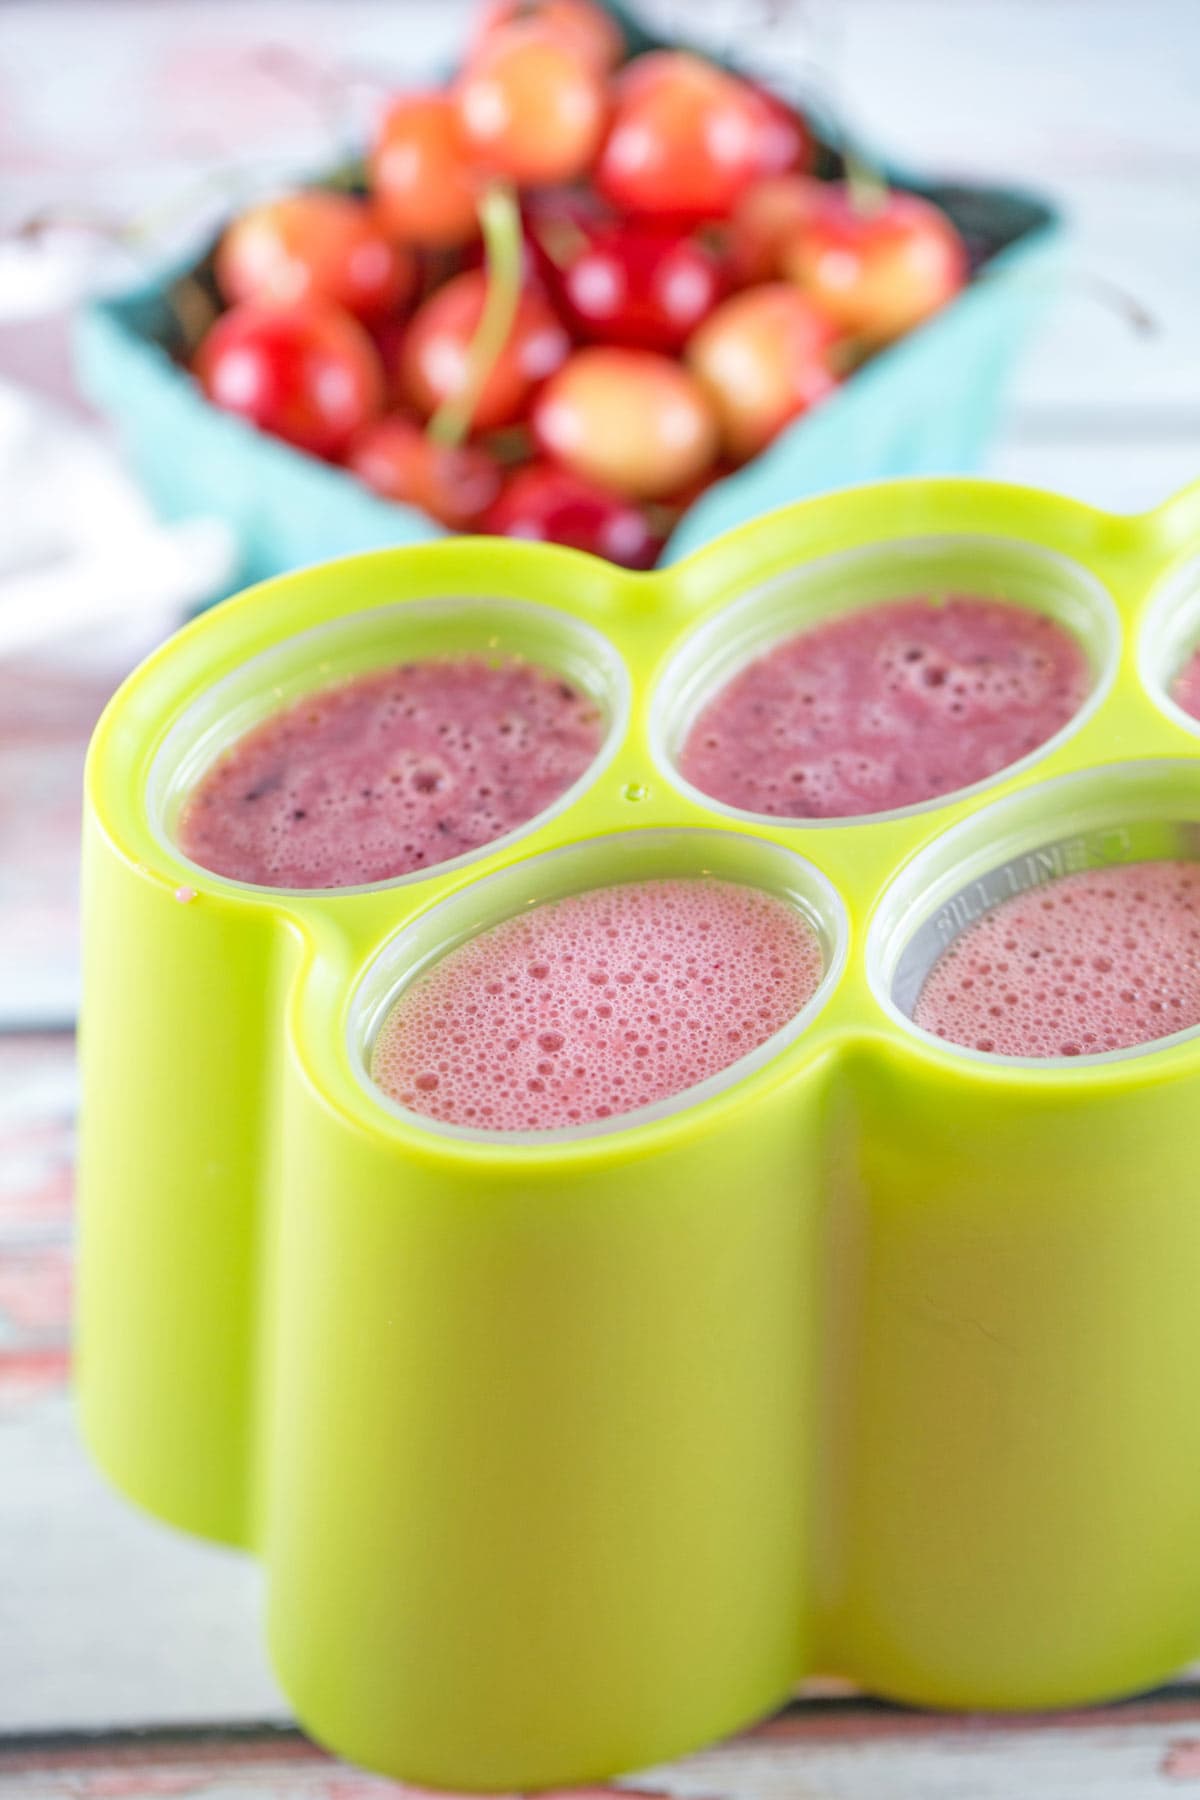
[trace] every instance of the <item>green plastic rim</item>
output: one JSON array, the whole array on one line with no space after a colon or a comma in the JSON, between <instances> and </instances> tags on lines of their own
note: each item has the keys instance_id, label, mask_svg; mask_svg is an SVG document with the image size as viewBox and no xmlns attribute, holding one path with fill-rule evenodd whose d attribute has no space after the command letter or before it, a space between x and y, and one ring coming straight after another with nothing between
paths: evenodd
<instances>
[{"instance_id":1,"label":"green plastic rim","mask_svg":"<svg viewBox=\"0 0 1200 1800\"><path fill-rule=\"evenodd\" d=\"M922 986L936 961L971 925L1004 900L1082 871L1144 861L1200 859L1200 765L1188 760L1136 763L1088 769L1030 789L981 811L937 840L910 864L881 902L868 939L865 962L873 992L890 1019L927 1041L962 1057L1037 1071L1110 1065L1171 1050L1200 1037L1200 1024L1117 1050L1066 1057L1012 1057L959 1045L924 1031L911 1017Z\"/></svg>"},{"instance_id":2,"label":"green plastic rim","mask_svg":"<svg viewBox=\"0 0 1200 1800\"><path fill-rule=\"evenodd\" d=\"M433 875L464 868L513 843L569 808L611 761L628 728L631 689L628 671L612 641L583 621L545 605L509 600L450 596L354 614L314 626L253 657L198 695L173 725L152 762L147 785L147 813L160 840L205 882L217 881L234 891L298 898L319 893L351 895L417 884ZM210 767L247 732L297 700L366 673L404 663L475 655L494 662L517 658L567 679L596 702L604 717L604 738L588 769L553 804L503 836L462 855L379 882L320 889L244 883L216 873L186 857L177 843L177 823L183 804Z\"/></svg>"},{"instance_id":3,"label":"green plastic rim","mask_svg":"<svg viewBox=\"0 0 1200 1800\"><path fill-rule=\"evenodd\" d=\"M399 931L368 968L350 1006L346 1052L375 1102L395 1117L418 1128L467 1143L528 1148L568 1144L647 1126L732 1090L788 1052L818 1017L841 979L848 955L849 928L845 907L834 886L807 859L767 840L713 830L682 829L623 833L566 846L508 867L445 900ZM452 950L504 920L568 895L622 883L668 877L715 878L775 894L797 910L817 935L823 960L822 977L812 997L780 1030L712 1076L660 1101L602 1120L546 1131L510 1132L444 1125L400 1104L382 1092L370 1076L371 1056L382 1023L404 990Z\"/></svg>"},{"instance_id":4,"label":"green plastic rim","mask_svg":"<svg viewBox=\"0 0 1200 1800\"><path fill-rule=\"evenodd\" d=\"M650 743L656 766L699 804L724 817L745 819L768 828L795 823L818 830L905 819L983 794L1044 758L1082 727L1103 702L1114 681L1121 654L1121 625L1112 597L1102 582L1075 560L1035 544L983 534L893 540L803 563L733 600L686 636L656 685L651 704ZM871 813L819 819L742 811L695 789L680 772L679 759L689 731L707 704L751 663L778 644L830 618L917 596L939 600L957 594L997 600L1043 614L1065 627L1085 649L1092 675L1088 695L1069 722L1033 751L985 779L905 807Z\"/></svg>"}]
</instances>

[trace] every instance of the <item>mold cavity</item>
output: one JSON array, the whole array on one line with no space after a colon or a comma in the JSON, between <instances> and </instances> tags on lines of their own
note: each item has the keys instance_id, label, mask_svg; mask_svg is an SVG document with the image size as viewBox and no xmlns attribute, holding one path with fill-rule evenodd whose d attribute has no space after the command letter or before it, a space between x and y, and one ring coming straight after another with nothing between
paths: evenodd
<instances>
[{"instance_id":1,"label":"mold cavity","mask_svg":"<svg viewBox=\"0 0 1200 1800\"><path fill-rule=\"evenodd\" d=\"M442 903L398 935L369 973L353 1006L351 1056L379 1100L403 1117L453 1133L540 1143L650 1122L747 1077L797 1038L831 990L845 958L845 914L831 887L810 864L777 846L716 832L683 830L624 834L535 858Z\"/></svg>"},{"instance_id":2,"label":"mold cavity","mask_svg":"<svg viewBox=\"0 0 1200 1800\"><path fill-rule=\"evenodd\" d=\"M158 828L192 864L236 883L289 891L342 889L394 882L470 857L558 809L607 761L625 726L628 682L616 651L594 631L546 608L507 602L446 600L360 614L302 634L252 660L197 701L174 728L152 770L150 804Z\"/></svg>"},{"instance_id":3,"label":"mold cavity","mask_svg":"<svg viewBox=\"0 0 1200 1800\"><path fill-rule=\"evenodd\" d=\"M1194 559L1164 582L1150 602L1139 640L1139 672L1144 686L1167 715L1193 732L1200 731L1200 559Z\"/></svg>"},{"instance_id":4,"label":"mold cavity","mask_svg":"<svg viewBox=\"0 0 1200 1800\"><path fill-rule=\"evenodd\" d=\"M946 538L884 544L800 567L725 607L701 626L678 654L656 692L651 732L658 760L688 789L725 809L765 819L824 822L907 813L980 787L1043 753L1092 710L1111 680L1119 651L1120 629L1110 596L1082 567L1037 546L1002 539Z\"/></svg>"},{"instance_id":5,"label":"mold cavity","mask_svg":"<svg viewBox=\"0 0 1200 1800\"><path fill-rule=\"evenodd\" d=\"M1024 1062L1111 1058L1193 1033L1200 1024L1200 770L1188 763L1137 763L1068 777L988 809L921 853L884 900L868 943L868 971L879 998L905 1022L957 1049Z\"/></svg>"}]
</instances>

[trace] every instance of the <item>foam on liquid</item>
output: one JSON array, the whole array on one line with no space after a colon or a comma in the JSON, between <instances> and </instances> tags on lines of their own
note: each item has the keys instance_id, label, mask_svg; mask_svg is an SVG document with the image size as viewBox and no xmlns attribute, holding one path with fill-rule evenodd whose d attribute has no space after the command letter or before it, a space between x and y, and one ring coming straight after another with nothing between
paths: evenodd
<instances>
[{"instance_id":1,"label":"foam on liquid","mask_svg":"<svg viewBox=\"0 0 1200 1800\"><path fill-rule=\"evenodd\" d=\"M939 604L917 597L869 607L825 621L776 645L736 674L707 704L688 733L680 758L681 772L697 789L729 806L787 819L861 816L926 801L986 779L1036 749L1071 719L1090 691L1090 667L1080 642L1055 620L1020 606L976 597L956 597Z\"/></svg>"},{"instance_id":2,"label":"foam on liquid","mask_svg":"<svg viewBox=\"0 0 1200 1800\"><path fill-rule=\"evenodd\" d=\"M372 1078L390 1097L419 1114L448 1124L501 1131L538 1131L603 1120L678 1094L748 1054L786 1024L812 998L822 975L822 954L815 932L792 906L775 896L734 883L699 877L653 880L595 889L553 901L502 922L453 950L401 993L378 1034L371 1065Z\"/></svg>"},{"instance_id":3,"label":"foam on liquid","mask_svg":"<svg viewBox=\"0 0 1200 1800\"><path fill-rule=\"evenodd\" d=\"M1200 1023L1200 863L1160 860L1091 870L1065 877L1002 902L963 932L932 967L912 1015L919 1026L958 1045L996 1054L1032 1057L1090 1055L1147 1043Z\"/></svg>"},{"instance_id":4,"label":"foam on liquid","mask_svg":"<svg viewBox=\"0 0 1200 1800\"><path fill-rule=\"evenodd\" d=\"M1171 691L1172 697L1178 706L1193 719L1200 720L1200 650L1196 650L1177 676Z\"/></svg>"},{"instance_id":5,"label":"foam on liquid","mask_svg":"<svg viewBox=\"0 0 1200 1800\"><path fill-rule=\"evenodd\" d=\"M358 676L301 698L246 733L211 767L184 803L177 832L182 851L200 865L233 879L274 887L332 888L395 878L474 850L525 824L553 803L584 773L602 745L603 720L596 702L554 673L517 659L496 663L474 656L416 662Z\"/></svg>"}]
</instances>

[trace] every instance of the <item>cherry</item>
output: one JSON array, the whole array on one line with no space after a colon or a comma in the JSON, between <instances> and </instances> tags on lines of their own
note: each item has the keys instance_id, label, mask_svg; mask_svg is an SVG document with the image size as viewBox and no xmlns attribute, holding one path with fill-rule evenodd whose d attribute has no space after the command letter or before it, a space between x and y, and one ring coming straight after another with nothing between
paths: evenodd
<instances>
[{"instance_id":1,"label":"cherry","mask_svg":"<svg viewBox=\"0 0 1200 1800\"><path fill-rule=\"evenodd\" d=\"M488 283L485 271L474 268L457 275L430 296L414 315L404 341L399 372L401 389L422 414L428 415L465 392L469 380L471 350L484 308ZM516 420L525 409L533 389L561 365L571 349L568 334L544 297L527 286L518 297L513 325L487 375L471 417L474 430L489 430Z\"/></svg>"},{"instance_id":2,"label":"cherry","mask_svg":"<svg viewBox=\"0 0 1200 1800\"><path fill-rule=\"evenodd\" d=\"M744 461L762 449L787 424L829 393L836 381L828 359L837 335L834 328L807 298L788 283L777 283L747 290L726 300L696 333L688 347L687 360L709 394L719 416L725 451L736 461Z\"/></svg>"},{"instance_id":3,"label":"cherry","mask_svg":"<svg viewBox=\"0 0 1200 1800\"><path fill-rule=\"evenodd\" d=\"M765 111L759 145L758 172L764 177L811 169L815 154L814 140L805 120L775 94L758 85L753 88Z\"/></svg>"},{"instance_id":4,"label":"cherry","mask_svg":"<svg viewBox=\"0 0 1200 1800\"><path fill-rule=\"evenodd\" d=\"M677 352L720 299L724 286L721 264L715 255L693 239L648 225L628 224L595 232L560 274L558 292L564 313L579 335L604 342Z\"/></svg>"},{"instance_id":5,"label":"cherry","mask_svg":"<svg viewBox=\"0 0 1200 1800\"><path fill-rule=\"evenodd\" d=\"M536 22L568 41L602 74L607 74L624 58L625 46L623 34L615 19L593 0L492 0L483 9L474 39L472 58L499 31L511 23L522 21Z\"/></svg>"},{"instance_id":6,"label":"cherry","mask_svg":"<svg viewBox=\"0 0 1200 1800\"><path fill-rule=\"evenodd\" d=\"M470 241L476 234L479 179L460 134L457 109L450 95L432 91L403 97L393 103L385 115L370 156L370 183L382 227L402 242L434 248L453 247Z\"/></svg>"},{"instance_id":7,"label":"cherry","mask_svg":"<svg viewBox=\"0 0 1200 1800\"><path fill-rule=\"evenodd\" d=\"M858 205L850 188L842 184L824 183L818 208L796 231L782 253L783 269L844 332L873 344L884 343L912 329L950 300L963 286L969 274L967 253L958 232L940 208L917 196L891 191Z\"/></svg>"},{"instance_id":8,"label":"cherry","mask_svg":"<svg viewBox=\"0 0 1200 1800\"><path fill-rule=\"evenodd\" d=\"M749 286L778 279L783 275L782 253L816 212L826 185L807 175L783 174L762 178L746 190L739 201L730 220L727 255L731 276L737 285Z\"/></svg>"},{"instance_id":9,"label":"cherry","mask_svg":"<svg viewBox=\"0 0 1200 1800\"><path fill-rule=\"evenodd\" d=\"M370 321L368 329L384 370L390 396L396 387L408 325L407 318L402 315L395 315L390 317ZM403 404L403 394L394 395L398 404Z\"/></svg>"},{"instance_id":10,"label":"cherry","mask_svg":"<svg viewBox=\"0 0 1200 1800\"><path fill-rule=\"evenodd\" d=\"M366 202L340 193L313 191L289 195L249 209L228 228L217 247L214 270L218 288L228 304L254 300L283 306L315 296L332 301L364 320L394 312L411 298L418 282L413 253L385 237Z\"/></svg>"},{"instance_id":11,"label":"cherry","mask_svg":"<svg viewBox=\"0 0 1200 1800\"><path fill-rule=\"evenodd\" d=\"M317 457L338 458L358 430L384 408L384 377L377 353L363 326L328 302L312 300L285 309L248 303L235 306L218 318L199 346L193 369L208 399Z\"/></svg>"},{"instance_id":12,"label":"cherry","mask_svg":"<svg viewBox=\"0 0 1200 1800\"><path fill-rule=\"evenodd\" d=\"M352 440L345 457L346 465L377 493L390 500L417 506L454 531L474 530L501 491L502 473L493 458L477 445L446 446L433 442L415 421L400 414L392 414L366 425Z\"/></svg>"},{"instance_id":13,"label":"cherry","mask_svg":"<svg viewBox=\"0 0 1200 1800\"><path fill-rule=\"evenodd\" d=\"M598 346L577 351L539 393L531 415L535 437L545 452L579 475L630 499L647 499L670 494L700 476L716 459L719 435L715 412L699 382L679 363L650 351Z\"/></svg>"},{"instance_id":14,"label":"cherry","mask_svg":"<svg viewBox=\"0 0 1200 1800\"><path fill-rule=\"evenodd\" d=\"M534 462L515 472L484 520L484 529L499 535L566 545L634 569L648 569L655 563L663 542L638 506L551 462Z\"/></svg>"},{"instance_id":15,"label":"cherry","mask_svg":"<svg viewBox=\"0 0 1200 1800\"><path fill-rule=\"evenodd\" d=\"M596 184L603 195L621 211L680 218L726 216L749 183L772 168L778 142L778 119L766 100L750 84L685 51L654 51L633 59L617 78L617 102L612 126L597 167Z\"/></svg>"},{"instance_id":16,"label":"cherry","mask_svg":"<svg viewBox=\"0 0 1200 1800\"><path fill-rule=\"evenodd\" d=\"M519 183L542 184L570 181L587 172L599 148L607 116L605 81L585 52L551 29L535 24L515 23L489 36L460 79L457 89L457 111L462 136L474 158L489 170Z\"/></svg>"}]
</instances>

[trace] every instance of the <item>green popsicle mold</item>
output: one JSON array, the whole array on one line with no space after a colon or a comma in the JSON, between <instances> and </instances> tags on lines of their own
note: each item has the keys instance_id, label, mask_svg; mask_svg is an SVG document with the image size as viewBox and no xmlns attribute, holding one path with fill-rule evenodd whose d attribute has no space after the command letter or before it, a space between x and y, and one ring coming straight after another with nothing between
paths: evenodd
<instances>
[{"instance_id":1,"label":"green popsicle mold","mask_svg":"<svg viewBox=\"0 0 1200 1800\"><path fill-rule=\"evenodd\" d=\"M274 1663L305 1727L344 1755L417 1783L505 1791L594 1779L672 1757L769 1711L805 1673L831 1669L906 1702L978 1709L1069 1705L1143 1688L1200 1653L1200 1179L1195 1148L1200 1036L1188 1032L1132 1053L1040 1064L975 1055L928 1037L905 1014L928 960L997 891L1097 863L1200 851L1200 731L1165 691L1200 632L1200 489L1143 518L1110 517L1053 496L980 481L922 480L847 491L771 514L666 570L636 576L554 547L463 539L376 553L276 578L199 618L133 674L98 726L86 776L80 1389L86 1438L117 1485L161 1518L262 1557ZM610 880L703 870L770 887L806 910L826 946L823 986L801 1020L703 1089L606 1128L515 1139L431 1127L382 1099L367 1075L371 1035L391 995L423 960L525 904ZM171 836L180 796L220 745L286 699L365 666L469 648L526 653L589 688L609 723L598 762L553 811L480 853L391 884L313 894L246 887L189 864ZM1092 661L1093 693L1074 721L1031 758L950 799L853 822L780 823L713 804L675 774L680 735L714 683L763 644L833 610L956 586L1052 612L1079 633Z\"/></svg>"}]
</instances>

